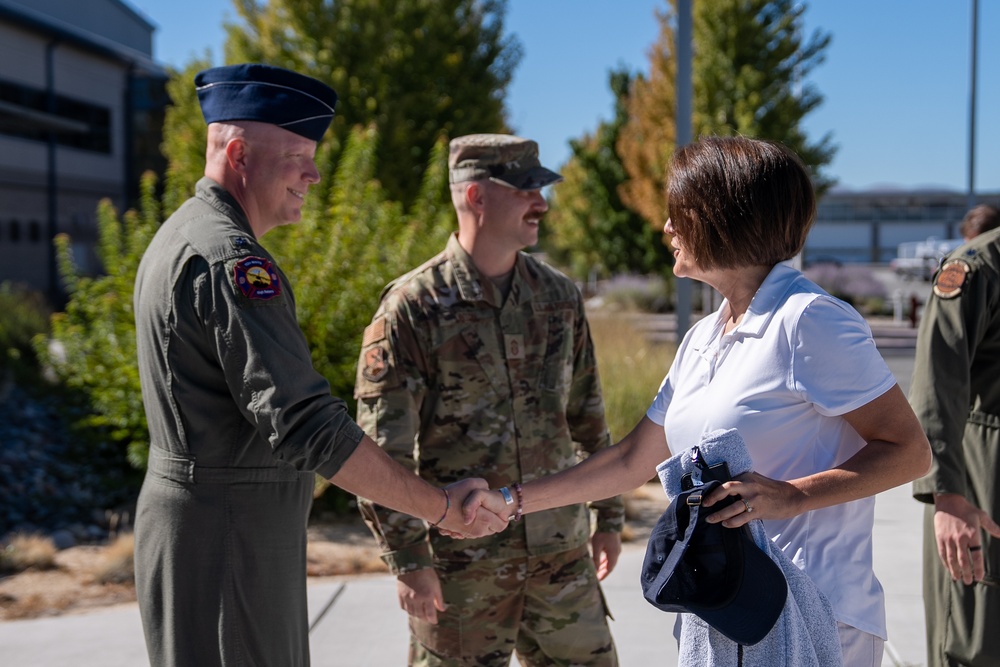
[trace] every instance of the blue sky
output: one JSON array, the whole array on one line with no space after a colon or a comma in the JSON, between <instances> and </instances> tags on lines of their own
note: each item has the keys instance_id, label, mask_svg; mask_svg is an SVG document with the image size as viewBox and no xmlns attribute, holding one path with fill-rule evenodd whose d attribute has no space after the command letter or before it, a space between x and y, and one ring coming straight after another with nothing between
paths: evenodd
<instances>
[{"instance_id":1,"label":"blue sky","mask_svg":"<svg viewBox=\"0 0 1000 667\"><path fill-rule=\"evenodd\" d=\"M830 132L839 151L827 171L843 187L854 189L887 186L905 188L944 187L965 193L968 186L972 0L808 0L804 21L808 33L818 28L833 35L825 60L808 78L826 98L822 106L807 117L804 128L812 140ZM659 31L653 12L666 6L666 0L510 0L506 28L520 39L524 53L507 98L510 123L519 134L538 140L543 163L556 168L569 157L568 140L593 130L613 112L607 81L608 71L622 65L633 71L648 72L648 51ZM230 0L124 0L155 23L154 56L161 62L178 66L208 50L221 65L224 20L237 16ZM979 28L975 186L978 192L1000 192L1000 40L1000 1L979 0Z\"/></svg>"}]
</instances>

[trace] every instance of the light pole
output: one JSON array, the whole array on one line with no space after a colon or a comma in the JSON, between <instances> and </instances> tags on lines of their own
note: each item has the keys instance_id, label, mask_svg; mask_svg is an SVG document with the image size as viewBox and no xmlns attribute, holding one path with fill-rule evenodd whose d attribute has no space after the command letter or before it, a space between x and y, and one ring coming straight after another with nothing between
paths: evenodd
<instances>
[{"instance_id":1,"label":"light pole","mask_svg":"<svg viewBox=\"0 0 1000 667\"><path fill-rule=\"evenodd\" d=\"M975 186L975 155L977 67L978 5L978 0L971 0L972 17L971 32L971 63L970 86L969 130L968 163L968 176L967 209L970 209L976 205Z\"/></svg>"},{"instance_id":2,"label":"light pole","mask_svg":"<svg viewBox=\"0 0 1000 667\"><path fill-rule=\"evenodd\" d=\"M676 48L677 52L675 130L676 146L678 149L692 141L692 98L693 94L692 73L692 0L679 0L678 4ZM678 344L682 339L689 328L692 308L692 281L688 278L675 278L675 286L677 299L676 308L676 336Z\"/></svg>"}]
</instances>

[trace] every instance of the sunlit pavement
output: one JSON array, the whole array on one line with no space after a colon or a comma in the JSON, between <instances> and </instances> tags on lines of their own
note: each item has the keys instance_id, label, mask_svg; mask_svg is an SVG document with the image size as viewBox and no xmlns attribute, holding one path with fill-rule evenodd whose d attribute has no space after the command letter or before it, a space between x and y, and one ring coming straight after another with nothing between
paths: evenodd
<instances>
[{"instance_id":1,"label":"sunlit pavement","mask_svg":"<svg viewBox=\"0 0 1000 667\"><path fill-rule=\"evenodd\" d=\"M387 575L371 575L363 577L311 580L309 595L312 664L316 667L385 667L405 665L407 649L406 617L396 603L395 580ZM0 663L14 667L51 667L64 664L79 667L140 667L147 664L137 606L129 604L87 613L51 618L0 623ZM875 570L886 591L889 639L883 667L924 665L924 626L921 590L921 508L910 496L909 485L881 494L877 500L874 542ZM672 634L674 616L658 611L642 598L638 581L644 550L642 545L627 545L618 566L603 585L614 620L612 626L622 667L659 667L676 663L676 644ZM894 348L883 355L904 390L908 390L913 363L912 350Z\"/></svg>"}]
</instances>

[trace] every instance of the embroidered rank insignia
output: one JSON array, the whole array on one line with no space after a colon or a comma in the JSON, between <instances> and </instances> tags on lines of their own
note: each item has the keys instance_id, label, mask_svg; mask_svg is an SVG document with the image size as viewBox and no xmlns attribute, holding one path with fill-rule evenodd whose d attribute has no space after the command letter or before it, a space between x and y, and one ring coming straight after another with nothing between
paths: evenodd
<instances>
[{"instance_id":1,"label":"embroidered rank insignia","mask_svg":"<svg viewBox=\"0 0 1000 667\"><path fill-rule=\"evenodd\" d=\"M248 256L237 261L234 267L234 283L243 295L249 299L258 300L268 300L280 295L282 290L279 276L270 261L264 258L252 256Z\"/></svg>"},{"instance_id":2,"label":"embroidered rank insignia","mask_svg":"<svg viewBox=\"0 0 1000 667\"><path fill-rule=\"evenodd\" d=\"M385 377L389 370L389 360L387 350L380 346L376 346L364 352L364 361L365 365L362 371L363 377L372 382L377 382Z\"/></svg>"},{"instance_id":3,"label":"embroidered rank insignia","mask_svg":"<svg viewBox=\"0 0 1000 667\"><path fill-rule=\"evenodd\" d=\"M385 317L381 317L365 328L363 336L362 347L365 347L371 344L379 341L385 338L386 325L386 321Z\"/></svg>"},{"instance_id":4,"label":"embroidered rank insignia","mask_svg":"<svg viewBox=\"0 0 1000 667\"><path fill-rule=\"evenodd\" d=\"M970 267L968 263L961 259L954 259L945 263L935 278L933 289L934 294L943 299L950 299L958 296L961 292L967 277Z\"/></svg>"},{"instance_id":5,"label":"embroidered rank insignia","mask_svg":"<svg viewBox=\"0 0 1000 667\"><path fill-rule=\"evenodd\" d=\"M524 341L524 335L518 334L505 334L504 337L506 352L506 358L509 360L519 360L525 358Z\"/></svg>"}]
</instances>

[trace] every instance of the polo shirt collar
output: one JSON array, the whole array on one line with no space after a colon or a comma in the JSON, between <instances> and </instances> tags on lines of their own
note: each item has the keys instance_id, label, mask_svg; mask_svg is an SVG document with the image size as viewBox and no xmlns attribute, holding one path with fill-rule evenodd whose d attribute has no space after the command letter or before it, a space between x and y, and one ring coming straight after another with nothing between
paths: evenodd
<instances>
[{"instance_id":1,"label":"polo shirt collar","mask_svg":"<svg viewBox=\"0 0 1000 667\"><path fill-rule=\"evenodd\" d=\"M746 337L762 337L768 325L773 318L778 306L792 288L795 282L802 274L797 270L783 263L774 266L758 289L740 323L731 333ZM724 309L728 314L728 299L724 304Z\"/></svg>"}]
</instances>

